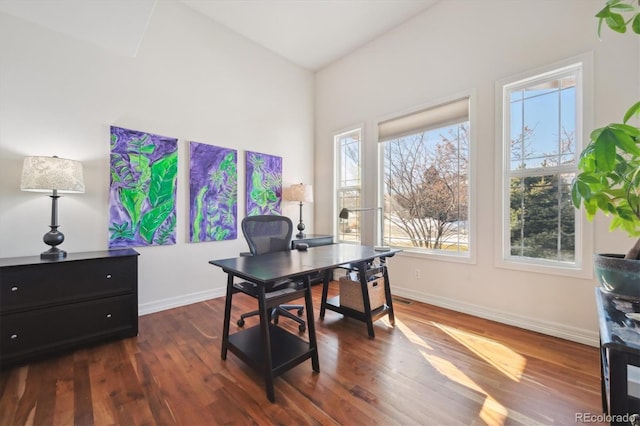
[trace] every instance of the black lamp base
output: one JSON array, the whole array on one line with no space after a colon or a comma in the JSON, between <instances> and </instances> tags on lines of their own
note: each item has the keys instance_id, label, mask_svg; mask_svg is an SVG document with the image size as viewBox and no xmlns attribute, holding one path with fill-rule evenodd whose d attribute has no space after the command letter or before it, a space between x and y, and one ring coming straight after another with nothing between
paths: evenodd
<instances>
[{"instance_id":1,"label":"black lamp base","mask_svg":"<svg viewBox=\"0 0 640 426\"><path fill-rule=\"evenodd\" d=\"M67 254L67 252L56 247L53 247L48 250L44 252L41 253L40 257L44 260L58 260L66 258Z\"/></svg>"},{"instance_id":2,"label":"black lamp base","mask_svg":"<svg viewBox=\"0 0 640 426\"><path fill-rule=\"evenodd\" d=\"M298 232L300 233L296 234L296 238L301 239L306 237L306 236L303 232L303 231L305 228L305 226L303 222L302 221L297 225L297 229L300 231Z\"/></svg>"},{"instance_id":3,"label":"black lamp base","mask_svg":"<svg viewBox=\"0 0 640 426\"><path fill-rule=\"evenodd\" d=\"M64 241L64 234L57 229L59 225L50 225L51 230L44 235L43 238L44 243L52 247L45 252L41 253L41 259L52 260L57 260L65 258L67 254L67 252L56 247Z\"/></svg>"},{"instance_id":4,"label":"black lamp base","mask_svg":"<svg viewBox=\"0 0 640 426\"><path fill-rule=\"evenodd\" d=\"M299 232L300 233L296 234L296 238L300 239L305 238L306 235L303 232L305 228L302 217L302 208L303 204L301 200L299 205L300 211L300 219L297 228Z\"/></svg>"}]
</instances>

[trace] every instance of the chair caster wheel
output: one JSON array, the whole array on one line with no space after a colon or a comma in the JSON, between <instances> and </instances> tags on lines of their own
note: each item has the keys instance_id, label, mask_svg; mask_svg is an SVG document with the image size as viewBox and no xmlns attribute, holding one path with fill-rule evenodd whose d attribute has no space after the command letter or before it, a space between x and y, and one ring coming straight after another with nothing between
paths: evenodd
<instances>
[{"instance_id":1,"label":"chair caster wheel","mask_svg":"<svg viewBox=\"0 0 640 426\"><path fill-rule=\"evenodd\" d=\"M302 316L304 312L304 309L299 309L297 312L298 316Z\"/></svg>"},{"instance_id":2,"label":"chair caster wheel","mask_svg":"<svg viewBox=\"0 0 640 426\"><path fill-rule=\"evenodd\" d=\"M239 327L243 327L245 323L245 322L243 319L239 319L237 322L237 324Z\"/></svg>"},{"instance_id":3,"label":"chair caster wheel","mask_svg":"<svg viewBox=\"0 0 640 426\"><path fill-rule=\"evenodd\" d=\"M300 333L304 333L306 329L306 326L304 324L300 324L298 328Z\"/></svg>"}]
</instances>

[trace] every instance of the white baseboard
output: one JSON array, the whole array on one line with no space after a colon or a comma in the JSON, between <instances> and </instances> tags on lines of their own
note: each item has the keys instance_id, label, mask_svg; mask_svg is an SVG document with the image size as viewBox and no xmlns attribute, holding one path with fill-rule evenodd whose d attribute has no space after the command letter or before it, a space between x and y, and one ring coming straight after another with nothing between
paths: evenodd
<instances>
[{"instance_id":1,"label":"white baseboard","mask_svg":"<svg viewBox=\"0 0 640 426\"><path fill-rule=\"evenodd\" d=\"M545 321L523 316L492 310L482 306L461 302L456 300L428 294L394 286L393 294L399 296L486 319L553 336L599 348L599 337L597 332L567 326L562 324ZM225 288L210 290L174 297L139 305L138 311L140 316L191 304L219 297L225 296Z\"/></svg>"},{"instance_id":2,"label":"white baseboard","mask_svg":"<svg viewBox=\"0 0 640 426\"><path fill-rule=\"evenodd\" d=\"M552 322L544 321L532 318L494 310L478 305L471 304L452 299L446 298L399 287L396 285L393 286L393 294L399 296L467 314L517 327L568 340L596 347L599 347L599 337L597 332L589 330L566 326L567 325Z\"/></svg>"},{"instance_id":3,"label":"white baseboard","mask_svg":"<svg viewBox=\"0 0 640 426\"><path fill-rule=\"evenodd\" d=\"M191 304L223 296L226 294L226 288L211 290L183 295L143 304L139 304L138 308L138 312L140 316Z\"/></svg>"}]
</instances>

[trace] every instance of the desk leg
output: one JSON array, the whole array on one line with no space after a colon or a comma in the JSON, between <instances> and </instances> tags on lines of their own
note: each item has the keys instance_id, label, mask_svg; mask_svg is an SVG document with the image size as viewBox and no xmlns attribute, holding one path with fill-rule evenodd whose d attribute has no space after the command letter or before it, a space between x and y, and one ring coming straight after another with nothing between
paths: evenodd
<instances>
[{"instance_id":1,"label":"desk leg","mask_svg":"<svg viewBox=\"0 0 640 426\"><path fill-rule=\"evenodd\" d=\"M225 316L223 326L223 335L221 349L221 356L222 360L226 360L227 352L227 347L229 335L231 307L232 303L233 287L233 275L228 273L227 284L227 291L225 303Z\"/></svg>"},{"instance_id":2,"label":"desk leg","mask_svg":"<svg viewBox=\"0 0 640 426\"><path fill-rule=\"evenodd\" d=\"M321 303L320 312L320 316L319 314L320 319L324 319L326 308L326 302L327 300L330 277L330 273L331 274L333 270L325 270L323 273L323 286Z\"/></svg>"},{"instance_id":3,"label":"desk leg","mask_svg":"<svg viewBox=\"0 0 640 426\"><path fill-rule=\"evenodd\" d=\"M388 313L390 325L395 326L395 321L393 305L388 273L388 269L385 264L383 271L383 277L385 288L385 295L386 303L388 307Z\"/></svg>"},{"instance_id":4,"label":"desk leg","mask_svg":"<svg viewBox=\"0 0 640 426\"><path fill-rule=\"evenodd\" d=\"M373 325L373 319L371 313L370 298L369 298L366 272L367 268L366 262L361 262L358 266L361 288L361 292L363 299L364 311L365 317L365 321L367 325L368 334L370 338L375 338L375 333Z\"/></svg>"},{"instance_id":5,"label":"desk leg","mask_svg":"<svg viewBox=\"0 0 640 426\"><path fill-rule=\"evenodd\" d=\"M264 362L262 367L264 372L267 397L272 403L275 402L274 381L272 356L269 327L269 316L267 306L264 286L258 286L259 292L258 298L261 336L261 343Z\"/></svg>"},{"instance_id":6,"label":"desk leg","mask_svg":"<svg viewBox=\"0 0 640 426\"><path fill-rule=\"evenodd\" d=\"M305 287L305 302L307 314L307 325L309 344L312 351L311 358L313 371L320 373L317 343L316 338L314 317L313 308L311 288L310 277L306 275L304 279Z\"/></svg>"}]
</instances>

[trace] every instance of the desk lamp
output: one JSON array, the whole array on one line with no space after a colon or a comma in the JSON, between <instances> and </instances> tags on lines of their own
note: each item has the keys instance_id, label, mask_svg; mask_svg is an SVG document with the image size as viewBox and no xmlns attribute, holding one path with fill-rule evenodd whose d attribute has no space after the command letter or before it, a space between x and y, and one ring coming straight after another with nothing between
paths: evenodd
<instances>
[{"instance_id":1,"label":"desk lamp","mask_svg":"<svg viewBox=\"0 0 640 426\"><path fill-rule=\"evenodd\" d=\"M299 224L298 222L297 228L299 232L296 236L298 239L305 238L305 234L303 232L305 228L302 217L302 212L303 202L313 202L313 190L312 185L306 185L301 183L297 184L291 185L287 194L287 201L295 201L299 202L300 214Z\"/></svg>"},{"instance_id":2,"label":"desk lamp","mask_svg":"<svg viewBox=\"0 0 640 426\"><path fill-rule=\"evenodd\" d=\"M50 231L43 236L43 241L52 248L40 254L42 259L56 260L65 258L67 253L57 247L64 241L64 236L58 229L57 207L58 193L85 193L82 164L77 161L57 157L31 156L24 159L20 189L24 191L43 192L52 191L52 203Z\"/></svg>"},{"instance_id":3,"label":"desk lamp","mask_svg":"<svg viewBox=\"0 0 640 426\"><path fill-rule=\"evenodd\" d=\"M356 208L352 209L344 208L340 211L339 216L340 219L348 219L350 212L369 211L378 210L380 214L380 228L379 239L380 245L374 246L374 251L389 251L391 247L382 245L384 241L383 236L384 224L382 219L382 207L369 207L367 208Z\"/></svg>"}]
</instances>

